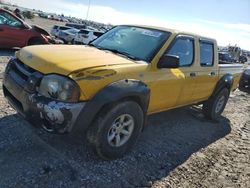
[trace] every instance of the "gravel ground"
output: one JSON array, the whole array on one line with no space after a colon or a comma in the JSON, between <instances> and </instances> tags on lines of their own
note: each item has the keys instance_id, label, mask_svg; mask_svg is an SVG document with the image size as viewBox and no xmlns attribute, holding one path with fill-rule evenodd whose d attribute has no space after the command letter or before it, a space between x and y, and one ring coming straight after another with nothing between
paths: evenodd
<instances>
[{"instance_id":1,"label":"gravel ground","mask_svg":"<svg viewBox=\"0 0 250 188\"><path fill-rule=\"evenodd\" d=\"M113 161L103 161L96 157L87 143L83 135L64 135L64 136L49 134L39 129L35 128L17 115L13 109L8 105L2 94L2 87L0 90L0 187L80 187L164 187L250 187L250 91L236 91L232 93L223 115L218 121L208 121L203 118L200 109L196 106L177 109L150 116L147 125L136 146L130 154L121 159ZM14 55L14 51L0 51L0 72L2 72L10 55Z\"/></svg>"}]
</instances>

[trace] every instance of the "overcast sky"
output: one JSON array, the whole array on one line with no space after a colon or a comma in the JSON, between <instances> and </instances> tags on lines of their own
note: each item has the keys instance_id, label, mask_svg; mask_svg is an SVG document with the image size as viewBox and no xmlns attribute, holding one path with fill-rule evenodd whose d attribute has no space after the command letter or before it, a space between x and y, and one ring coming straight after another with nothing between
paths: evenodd
<instances>
[{"instance_id":1,"label":"overcast sky","mask_svg":"<svg viewBox=\"0 0 250 188\"><path fill-rule=\"evenodd\" d=\"M115 0L90 0L90 7L88 18L90 20L106 23L119 24L136 24L153 25L189 31L210 37L216 38L220 46L221 45L236 44L244 49L250 50L250 0L210 0L208 1L192 0ZM87 8L89 0L4 0L18 5L30 8L33 8L51 12L83 18L85 19L87 15Z\"/></svg>"}]
</instances>

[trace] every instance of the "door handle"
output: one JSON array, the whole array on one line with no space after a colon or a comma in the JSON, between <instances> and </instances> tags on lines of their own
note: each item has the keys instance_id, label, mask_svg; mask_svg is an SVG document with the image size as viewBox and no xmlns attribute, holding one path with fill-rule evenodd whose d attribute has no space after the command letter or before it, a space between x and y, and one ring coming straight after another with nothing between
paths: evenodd
<instances>
[{"instance_id":1,"label":"door handle","mask_svg":"<svg viewBox=\"0 0 250 188\"><path fill-rule=\"evenodd\" d=\"M190 77L195 77L196 75L196 73L195 72L191 72L190 75Z\"/></svg>"},{"instance_id":2,"label":"door handle","mask_svg":"<svg viewBox=\"0 0 250 188\"><path fill-rule=\"evenodd\" d=\"M215 76L215 72L212 72L208 75L212 76Z\"/></svg>"}]
</instances>

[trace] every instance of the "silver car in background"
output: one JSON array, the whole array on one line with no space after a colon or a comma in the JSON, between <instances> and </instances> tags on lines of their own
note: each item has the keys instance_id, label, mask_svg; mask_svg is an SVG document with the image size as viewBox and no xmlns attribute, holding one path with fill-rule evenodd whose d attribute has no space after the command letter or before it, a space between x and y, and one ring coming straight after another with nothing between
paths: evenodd
<instances>
[{"instance_id":1,"label":"silver car in background","mask_svg":"<svg viewBox=\"0 0 250 188\"><path fill-rule=\"evenodd\" d=\"M65 30L62 31L59 31L58 36L59 39L64 40L62 41L66 44L70 43L74 43L74 40L75 36L80 30L73 28Z\"/></svg>"},{"instance_id":2,"label":"silver car in background","mask_svg":"<svg viewBox=\"0 0 250 188\"><path fill-rule=\"evenodd\" d=\"M90 44L88 43L99 37L102 35L103 35L104 32L100 31L91 30L85 29L83 29L79 31L75 36L74 40L74 44Z\"/></svg>"},{"instance_id":3,"label":"silver car in background","mask_svg":"<svg viewBox=\"0 0 250 188\"><path fill-rule=\"evenodd\" d=\"M73 27L64 26L54 25L51 30L51 32L50 32L52 36L58 37L59 32L62 31L67 30L72 28Z\"/></svg>"}]
</instances>

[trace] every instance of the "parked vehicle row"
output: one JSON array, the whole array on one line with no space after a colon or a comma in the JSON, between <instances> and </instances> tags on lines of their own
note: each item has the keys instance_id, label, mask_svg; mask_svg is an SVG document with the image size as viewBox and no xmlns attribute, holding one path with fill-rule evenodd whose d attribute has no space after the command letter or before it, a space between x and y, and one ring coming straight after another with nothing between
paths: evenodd
<instances>
[{"instance_id":1,"label":"parked vehicle row","mask_svg":"<svg viewBox=\"0 0 250 188\"><path fill-rule=\"evenodd\" d=\"M74 27L64 26L59 26L55 25L51 30L51 34L56 37L64 41L64 43L79 44L87 44L97 38L101 36L104 32L103 31L93 30L95 29L87 26L86 27L85 25L86 29L82 29L80 30ZM71 26L74 26L76 24L71 24Z\"/></svg>"}]
</instances>

